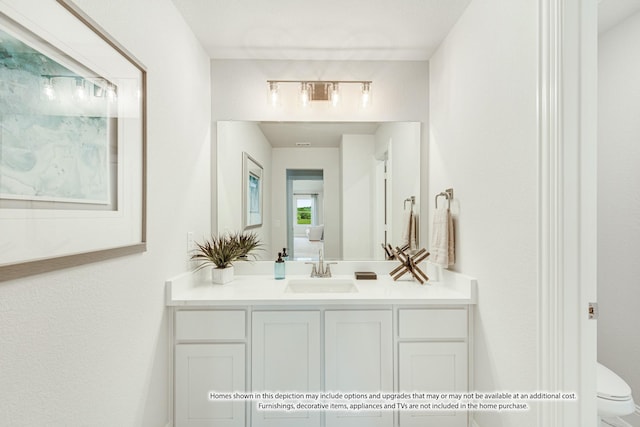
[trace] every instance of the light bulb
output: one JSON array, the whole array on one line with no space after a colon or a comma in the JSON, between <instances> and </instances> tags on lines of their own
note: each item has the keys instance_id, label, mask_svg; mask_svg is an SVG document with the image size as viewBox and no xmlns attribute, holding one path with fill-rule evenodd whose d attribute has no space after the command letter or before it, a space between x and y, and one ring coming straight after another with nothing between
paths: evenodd
<instances>
[{"instance_id":1,"label":"light bulb","mask_svg":"<svg viewBox=\"0 0 640 427\"><path fill-rule=\"evenodd\" d=\"M51 77L47 77L45 82L43 86L43 92L45 96L48 100L52 100L55 99L55 91L53 87L53 82Z\"/></svg>"},{"instance_id":2,"label":"light bulb","mask_svg":"<svg viewBox=\"0 0 640 427\"><path fill-rule=\"evenodd\" d=\"M371 97L370 82L363 82L362 85L362 96L361 100L363 109L364 108L366 108L370 105L371 101Z\"/></svg>"},{"instance_id":3,"label":"light bulb","mask_svg":"<svg viewBox=\"0 0 640 427\"><path fill-rule=\"evenodd\" d=\"M107 99L110 101L114 101L117 97L117 94L115 85L109 83L106 90Z\"/></svg>"},{"instance_id":4,"label":"light bulb","mask_svg":"<svg viewBox=\"0 0 640 427\"><path fill-rule=\"evenodd\" d=\"M305 107L309 104L309 98L310 100L309 93L309 87L307 83L303 82L301 84L301 88L300 97L302 106Z\"/></svg>"},{"instance_id":5,"label":"light bulb","mask_svg":"<svg viewBox=\"0 0 640 427\"><path fill-rule=\"evenodd\" d=\"M333 82L331 88L330 97L333 107L335 107L339 104L340 100L339 87L338 83Z\"/></svg>"},{"instance_id":6,"label":"light bulb","mask_svg":"<svg viewBox=\"0 0 640 427\"><path fill-rule=\"evenodd\" d=\"M86 92L84 82L84 80L80 78L76 78L76 87L74 95L76 99L80 100L84 100L86 97Z\"/></svg>"},{"instance_id":7,"label":"light bulb","mask_svg":"<svg viewBox=\"0 0 640 427\"><path fill-rule=\"evenodd\" d=\"M276 107L278 104L279 99L278 88L278 84L275 82L269 82L269 95L270 103L272 107Z\"/></svg>"}]
</instances>

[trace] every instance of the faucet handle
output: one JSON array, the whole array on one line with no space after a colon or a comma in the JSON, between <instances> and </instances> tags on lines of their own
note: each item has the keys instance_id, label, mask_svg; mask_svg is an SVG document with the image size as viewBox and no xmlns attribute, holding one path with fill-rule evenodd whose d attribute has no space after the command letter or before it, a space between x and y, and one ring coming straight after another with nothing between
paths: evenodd
<instances>
[{"instance_id":1,"label":"faucet handle","mask_svg":"<svg viewBox=\"0 0 640 427\"><path fill-rule=\"evenodd\" d=\"M316 269L316 264L312 262L305 262L305 264L309 264L312 265L311 277L316 277L318 276L317 267Z\"/></svg>"},{"instance_id":2,"label":"faucet handle","mask_svg":"<svg viewBox=\"0 0 640 427\"><path fill-rule=\"evenodd\" d=\"M326 262L325 265L324 277L332 277L331 271L330 269L330 265L334 265L339 263L335 262Z\"/></svg>"}]
</instances>

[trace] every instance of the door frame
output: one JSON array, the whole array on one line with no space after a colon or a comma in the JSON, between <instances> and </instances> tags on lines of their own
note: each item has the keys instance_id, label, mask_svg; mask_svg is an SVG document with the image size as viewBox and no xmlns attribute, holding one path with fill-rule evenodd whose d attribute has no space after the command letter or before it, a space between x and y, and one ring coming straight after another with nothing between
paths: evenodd
<instances>
[{"instance_id":1,"label":"door frame","mask_svg":"<svg viewBox=\"0 0 640 427\"><path fill-rule=\"evenodd\" d=\"M538 405L538 427L596 427L596 396L597 322L588 319L588 302L596 302L597 290L596 271L597 245L597 0L539 0L538 160L539 199L538 204L538 386L540 390L577 392L577 402L546 402Z\"/></svg>"}]
</instances>

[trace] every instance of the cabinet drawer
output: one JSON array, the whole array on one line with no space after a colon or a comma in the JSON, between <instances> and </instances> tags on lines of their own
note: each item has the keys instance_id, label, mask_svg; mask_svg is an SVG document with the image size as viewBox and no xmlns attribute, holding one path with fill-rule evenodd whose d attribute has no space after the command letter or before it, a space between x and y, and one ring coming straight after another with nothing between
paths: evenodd
<instances>
[{"instance_id":1,"label":"cabinet drawer","mask_svg":"<svg viewBox=\"0 0 640 427\"><path fill-rule=\"evenodd\" d=\"M243 310L188 310L176 312L176 328L175 335L177 340L213 340L236 339L244 339L246 335L246 312Z\"/></svg>"},{"instance_id":2,"label":"cabinet drawer","mask_svg":"<svg viewBox=\"0 0 640 427\"><path fill-rule=\"evenodd\" d=\"M433 338L437 339L446 338L466 338L468 333L467 322L467 309L399 309L399 338Z\"/></svg>"}]
</instances>

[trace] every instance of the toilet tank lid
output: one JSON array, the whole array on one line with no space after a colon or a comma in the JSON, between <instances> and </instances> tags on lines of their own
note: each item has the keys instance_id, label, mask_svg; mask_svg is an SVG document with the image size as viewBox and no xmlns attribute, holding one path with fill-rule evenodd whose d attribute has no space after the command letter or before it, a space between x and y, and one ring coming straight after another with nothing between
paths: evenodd
<instances>
[{"instance_id":1,"label":"toilet tank lid","mask_svg":"<svg viewBox=\"0 0 640 427\"><path fill-rule=\"evenodd\" d=\"M611 399L628 399L631 395L631 389L625 381L612 371L598 362L597 371L597 393L599 397Z\"/></svg>"}]
</instances>

